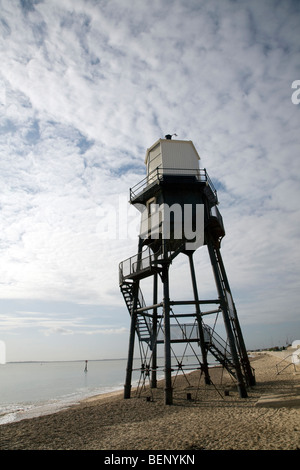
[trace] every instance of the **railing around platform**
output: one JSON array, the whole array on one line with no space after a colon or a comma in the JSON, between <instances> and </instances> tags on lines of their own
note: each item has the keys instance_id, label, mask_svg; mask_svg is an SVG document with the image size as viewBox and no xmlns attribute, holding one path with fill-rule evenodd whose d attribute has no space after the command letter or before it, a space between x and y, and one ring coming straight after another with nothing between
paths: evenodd
<instances>
[{"instance_id":1,"label":"railing around platform","mask_svg":"<svg viewBox=\"0 0 300 470\"><path fill-rule=\"evenodd\" d=\"M148 187L158 182L159 181L163 181L165 177L172 176L188 177L192 177L198 182L204 183L208 185L216 199L217 197L217 192L212 182L207 173L206 169L195 169L173 168L167 168L157 167L138 183L130 189L130 200L131 202Z\"/></svg>"},{"instance_id":2,"label":"railing around platform","mask_svg":"<svg viewBox=\"0 0 300 470\"><path fill-rule=\"evenodd\" d=\"M153 263L157 260L161 253L160 249L158 253L153 253L153 251L148 247L140 252L123 261L119 265L119 281L121 286L123 280L132 276L132 275L139 274L143 272L151 269Z\"/></svg>"}]
</instances>

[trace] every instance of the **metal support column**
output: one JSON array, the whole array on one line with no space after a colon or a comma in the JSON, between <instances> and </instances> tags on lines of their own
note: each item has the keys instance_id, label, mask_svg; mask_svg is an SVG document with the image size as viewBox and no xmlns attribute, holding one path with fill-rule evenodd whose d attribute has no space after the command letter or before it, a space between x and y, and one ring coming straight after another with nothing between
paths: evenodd
<instances>
[{"instance_id":1,"label":"metal support column","mask_svg":"<svg viewBox=\"0 0 300 470\"><path fill-rule=\"evenodd\" d=\"M165 362L165 404L169 405L173 405L173 394L171 372L172 372L171 365L171 348L170 325L170 309L169 286L169 267L167 264L163 269L162 275L163 287L163 292L164 296L163 301L164 328L164 340Z\"/></svg>"},{"instance_id":2,"label":"metal support column","mask_svg":"<svg viewBox=\"0 0 300 470\"><path fill-rule=\"evenodd\" d=\"M205 342L203 329L200 309L196 277L195 273L193 257L193 252L189 252L188 256L189 256L190 269L193 287L196 311L196 316L198 324L199 335L201 352L202 354L202 361L201 366L204 373L205 379L205 383L209 385L211 382L210 378L209 373L207 358L207 351L205 346Z\"/></svg>"},{"instance_id":3,"label":"metal support column","mask_svg":"<svg viewBox=\"0 0 300 470\"><path fill-rule=\"evenodd\" d=\"M137 315L136 311L138 298L139 282L135 282L133 288L133 300L131 314L131 320L130 331L129 342L128 355L126 372L126 376L124 388L124 398L129 400L131 393L131 389L132 371L133 367L134 347L136 329Z\"/></svg>"},{"instance_id":4,"label":"metal support column","mask_svg":"<svg viewBox=\"0 0 300 470\"><path fill-rule=\"evenodd\" d=\"M134 346L136 329L137 321L137 310L136 312L138 302L139 286L139 281L134 281L132 289L132 298L131 317L130 334L129 338L128 357L127 362L126 375L124 389L124 398L129 400L131 393L131 387L132 375L134 352ZM138 253L141 253L142 247L142 240L143 239L139 238L138 249Z\"/></svg>"},{"instance_id":5,"label":"metal support column","mask_svg":"<svg viewBox=\"0 0 300 470\"><path fill-rule=\"evenodd\" d=\"M152 362L151 383L151 388L157 388L157 325L157 307L153 308L152 323ZM153 305L157 305L157 297L158 281L158 277L157 273L154 273L153 282Z\"/></svg>"}]
</instances>

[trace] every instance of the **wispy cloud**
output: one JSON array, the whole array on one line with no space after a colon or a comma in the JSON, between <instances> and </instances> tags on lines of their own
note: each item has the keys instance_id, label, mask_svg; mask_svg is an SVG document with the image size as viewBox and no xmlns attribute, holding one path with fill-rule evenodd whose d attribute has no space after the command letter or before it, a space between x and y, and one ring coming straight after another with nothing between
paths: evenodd
<instances>
[{"instance_id":1,"label":"wispy cloud","mask_svg":"<svg viewBox=\"0 0 300 470\"><path fill-rule=\"evenodd\" d=\"M0 315L1 327L2 332L8 331L16 335L22 336L26 330L36 330L46 336L55 335L111 335L128 333L128 328L121 325L111 324L99 313L97 318L90 314L81 315L71 314L66 312L54 311L50 312L30 311L14 311L16 312L4 313Z\"/></svg>"}]
</instances>

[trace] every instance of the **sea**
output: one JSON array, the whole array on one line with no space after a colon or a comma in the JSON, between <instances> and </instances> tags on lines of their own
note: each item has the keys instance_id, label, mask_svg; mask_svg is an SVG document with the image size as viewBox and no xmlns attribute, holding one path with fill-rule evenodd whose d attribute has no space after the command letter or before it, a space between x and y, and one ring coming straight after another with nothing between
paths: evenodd
<instances>
[{"instance_id":1,"label":"sea","mask_svg":"<svg viewBox=\"0 0 300 470\"><path fill-rule=\"evenodd\" d=\"M127 359L111 359L109 360L88 360L86 371L86 361L27 362L12 362L0 365L0 425L53 413L60 411L78 403L84 399L94 396L124 389ZM133 365L132 386L137 385L140 378L140 359L135 359ZM186 358L191 370L196 368L198 364L193 364L194 358ZM157 374L158 379L163 378L163 365Z\"/></svg>"},{"instance_id":2,"label":"sea","mask_svg":"<svg viewBox=\"0 0 300 470\"><path fill-rule=\"evenodd\" d=\"M78 403L82 400L93 396L119 390L123 390L127 363L126 359L114 359L112 360L93 360L87 362L87 371L85 361L31 362L13 362L0 365L0 425L57 412ZM133 371L132 386L138 381L140 373Z\"/></svg>"}]
</instances>

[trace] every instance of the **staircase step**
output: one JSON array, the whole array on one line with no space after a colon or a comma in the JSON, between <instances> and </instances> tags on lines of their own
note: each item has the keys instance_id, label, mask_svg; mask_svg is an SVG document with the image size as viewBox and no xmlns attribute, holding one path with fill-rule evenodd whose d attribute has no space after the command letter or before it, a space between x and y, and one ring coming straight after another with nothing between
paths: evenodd
<instances>
[{"instance_id":1,"label":"staircase step","mask_svg":"<svg viewBox=\"0 0 300 470\"><path fill-rule=\"evenodd\" d=\"M142 314L138 314L136 328L137 333L140 340L150 343L151 341L151 334L146 319ZM134 299L133 298L133 292L134 284L128 283L123 283L120 287L122 293L128 310L131 316L131 314ZM145 303L142 294L141 290L139 289L138 297L137 302L137 308L145 307Z\"/></svg>"}]
</instances>

